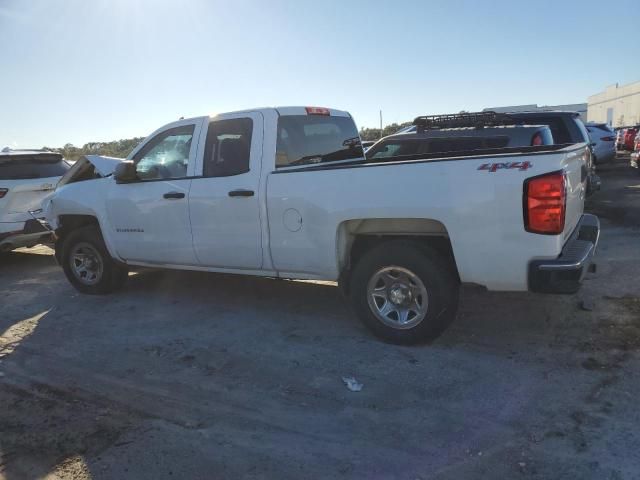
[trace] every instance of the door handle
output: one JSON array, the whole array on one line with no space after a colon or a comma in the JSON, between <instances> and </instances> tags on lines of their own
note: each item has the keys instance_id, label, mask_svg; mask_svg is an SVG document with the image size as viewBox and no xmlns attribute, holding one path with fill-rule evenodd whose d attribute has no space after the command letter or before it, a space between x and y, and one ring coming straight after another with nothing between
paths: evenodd
<instances>
[{"instance_id":1,"label":"door handle","mask_svg":"<svg viewBox=\"0 0 640 480\"><path fill-rule=\"evenodd\" d=\"M175 192L168 192L163 195L163 198L168 199L181 199L185 197L185 194L182 192L177 192L173 191Z\"/></svg>"},{"instance_id":2,"label":"door handle","mask_svg":"<svg viewBox=\"0 0 640 480\"><path fill-rule=\"evenodd\" d=\"M236 190L228 191L228 195L231 197L249 197L254 196L255 192L252 190L247 190L240 189Z\"/></svg>"}]
</instances>

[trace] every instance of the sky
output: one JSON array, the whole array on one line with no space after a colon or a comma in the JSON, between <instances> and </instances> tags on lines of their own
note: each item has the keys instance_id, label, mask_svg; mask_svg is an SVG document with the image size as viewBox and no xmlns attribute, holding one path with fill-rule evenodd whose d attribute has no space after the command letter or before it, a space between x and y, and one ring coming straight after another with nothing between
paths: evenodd
<instances>
[{"instance_id":1,"label":"sky","mask_svg":"<svg viewBox=\"0 0 640 480\"><path fill-rule=\"evenodd\" d=\"M487 107L536 103L542 105L584 102L610 84L640 81L640 70L632 39L637 38L640 15L637 0L615 0L615 13L601 0L472 1L468 0L420 1L322 0L0 0L0 147L40 148L144 136L166 123L186 117L265 106L290 105L326 106L350 111L359 127L377 127L381 109L384 124L408 121L419 115L480 110Z\"/></svg>"}]
</instances>

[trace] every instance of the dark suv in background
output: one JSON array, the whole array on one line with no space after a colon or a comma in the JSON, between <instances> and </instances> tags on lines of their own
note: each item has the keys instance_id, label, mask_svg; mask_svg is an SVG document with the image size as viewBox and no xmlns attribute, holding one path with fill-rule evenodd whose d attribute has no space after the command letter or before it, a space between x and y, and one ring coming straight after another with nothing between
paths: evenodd
<instances>
[{"instance_id":1,"label":"dark suv in background","mask_svg":"<svg viewBox=\"0 0 640 480\"><path fill-rule=\"evenodd\" d=\"M600 189L600 179L595 173L595 164L593 160L593 146L588 132L580 117L579 113L566 111L533 111L531 112L518 112L508 113L509 116L525 124L532 125L548 125L551 130L555 144L587 143L591 147L592 157L588 170L587 194L590 194Z\"/></svg>"}]
</instances>

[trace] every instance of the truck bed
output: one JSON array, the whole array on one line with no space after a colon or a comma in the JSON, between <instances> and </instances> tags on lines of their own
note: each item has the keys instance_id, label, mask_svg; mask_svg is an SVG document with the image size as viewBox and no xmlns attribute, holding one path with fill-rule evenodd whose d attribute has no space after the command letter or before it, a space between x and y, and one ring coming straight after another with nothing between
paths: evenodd
<instances>
[{"instance_id":1,"label":"truck bed","mask_svg":"<svg viewBox=\"0 0 640 480\"><path fill-rule=\"evenodd\" d=\"M582 215L584 144L504 149L497 152L456 152L450 156L433 156L425 155L387 158L384 162L359 161L340 164L315 165L277 170L268 175L267 201L270 230L270 249L274 266L278 271L290 273L292 277L307 275L311 278L336 279L339 273L335 259L341 257L341 235L360 219L407 219L414 229L417 221L440 225L440 233L450 239L460 279L464 282L481 284L493 290L527 290L527 264L531 258L556 258ZM539 235L525 231L523 215L523 185L526 179L559 170L566 170L568 180L565 230L562 235ZM282 219L294 212L307 227L294 234L285 227ZM359 170L347 175L346 170ZM487 165L499 165L494 170Z\"/></svg>"}]
</instances>

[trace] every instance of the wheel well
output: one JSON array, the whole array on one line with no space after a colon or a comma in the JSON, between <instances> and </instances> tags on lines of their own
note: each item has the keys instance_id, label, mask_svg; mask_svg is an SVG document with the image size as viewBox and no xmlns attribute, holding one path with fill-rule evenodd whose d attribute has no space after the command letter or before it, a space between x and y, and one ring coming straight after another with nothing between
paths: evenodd
<instances>
[{"instance_id":1,"label":"wheel well","mask_svg":"<svg viewBox=\"0 0 640 480\"><path fill-rule=\"evenodd\" d=\"M366 252L382 243L397 240L403 240L415 243L418 247L423 246L436 250L448 262L452 265L456 276L460 280L451 243L445 226L440 222L428 219L375 219L373 220L359 220L346 222L342 225L338 235L338 250L340 270L340 277L339 282L343 288L348 288L350 273L353 267Z\"/></svg>"},{"instance_id":2,"label":"wheel well","mask_svg":"<svg viewBox=\"0 0 640 480\"><path fill-rule=\"evenodd\" d=\"M96 217L89 215L60 215L58 220L59 225L55 232L56 236L55 249L56 258L60 263L61 246L68 234L73 231L86 226L95 226L99 228L99 223Z\"/></svg>"}]
</instances>

